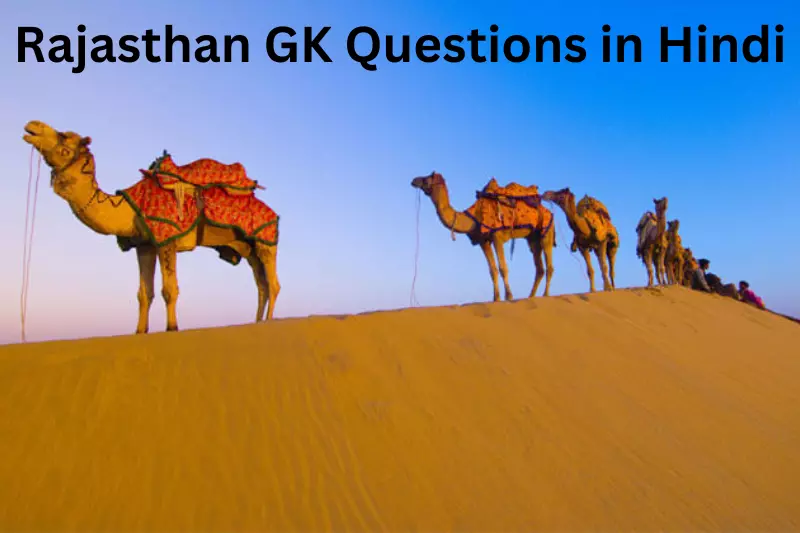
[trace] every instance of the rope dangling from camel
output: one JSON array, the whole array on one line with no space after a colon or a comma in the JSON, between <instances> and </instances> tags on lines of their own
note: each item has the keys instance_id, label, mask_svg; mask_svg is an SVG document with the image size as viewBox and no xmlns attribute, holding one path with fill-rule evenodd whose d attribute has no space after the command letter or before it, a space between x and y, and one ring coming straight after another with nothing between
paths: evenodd
<instances>
[{"instance_id":1,"label":"rope dangling from camel","mask_svg":"<svg viewBox=\"0 0 800 533\"><path fill-rule=\"evenodd\" d=\"M420 241L420 220L421 198L421 191L417 189L416 202L416 240L415 247L414 268L414 272L411 285L409 305L412 307L419 305L415 292L415 286L417 277L419 257Z\"/></svg>"},{"instance_id":2,"label":"rope dangling from camel","mask_svg":"<svg viewBox=\"0 0 800 533\"><path fill-rule=\"evenodd\" d=\"M42 156L39 154L34 191L33 206L32 214L30 211L31 205L31 187L33 180L33 168L34 148L32 145L29 163L29 174L27 190L24 233L23 243L22 276L22 284L20 298L21 341L26 343L26 332L27 302L29 282L31 257L34 233L37 201L38 197L38 191L41 169ZM28 233L29 223L30 221L30 234Z\"/></svg>"}]
</instances>

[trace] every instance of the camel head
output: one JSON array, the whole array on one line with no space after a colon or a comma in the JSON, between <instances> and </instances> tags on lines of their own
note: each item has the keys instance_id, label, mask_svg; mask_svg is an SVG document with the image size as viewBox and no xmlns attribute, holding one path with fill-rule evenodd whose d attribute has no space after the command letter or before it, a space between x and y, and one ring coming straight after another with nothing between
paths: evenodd
<instances>
[{"instance_id":1,"label":"camel head","mask_svg":"<svg viewBox=\"0 0 800 533\"><path fill-rule=\"evenodd\" d=\"M42 156L45 161L52 169L51 178L51 185L59 195L75 183L75 177L66 175L64 171L91 155L89 148L91 137L84 137L74 132L60 132L41 121L29 121L25 127L26 135L23 135L23 140L33 146Z\"/></svg>"},{"instance_id":2,"label":"camel head","mask_svg":"<svg viewBox=\"0 0 800 533\"><path fill-rule=\"evenodd\" d=\"M675 233L679 231L680 222L678 219L674 219L676 220L668 221L668 231L671 233Z\"/></svg>"},{"instance_id":3,"label":"camel head","mask_svg":"<svg viewBox=\"0 0 800 533\"><path fill-rule=\"evenodd\" d=\"M412 187L422 190L426 195L430 196L435 188L444 185L445 182L443 176L435 171L433 171L430 175L426 176L416 177L411 182Z\"/></svg>"},{"instance_id":4,"label":"camel head","mask_svg":"<svg viewBox=\"0 0 800 533\"><path fill-rule=\"evenodd\" d=\"M692 252L691 248L684 248L684 261L687 266L692 270L698 269L698 263Z\"/></svg>"},{"instance_id":5,"label":"camel head","mask_svg":"<svg viewBox=\"0 0 800 533\"><path fill-rule=\"evenodd\" d=\"M659 199L653 199L653 203L654 203L657 215L661 215L667 211L668 205L668 201L667 197L663 197Z\"/></svg>"},{"instance_id":6,"label":"camel head","mask_svg":"<svg viewBox=\"0 0 800 533\"><path fill-rule=\"evenodd\" d=\"M574 194L570 191L569 187L566 187L560 190L552 191L549 190L543 193L541 197L543 201L553 202L561 206L565 205L569 202L574 200Z\"/></svg>"}]
</instances>

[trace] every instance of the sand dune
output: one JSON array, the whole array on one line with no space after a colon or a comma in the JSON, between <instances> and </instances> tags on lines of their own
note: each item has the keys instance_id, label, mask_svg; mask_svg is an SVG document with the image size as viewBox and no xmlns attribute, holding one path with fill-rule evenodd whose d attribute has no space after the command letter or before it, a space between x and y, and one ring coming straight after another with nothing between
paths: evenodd
<instances>
[{"instance_id":1,"label":"sand dune","mask_svg":"<svg viewBox=\"0 0 800 533\"><path fill-rule=\"evenodd\" d=\"M7 531L516 531L727 530L796 531L800 525L800 327L789 320L716 296L701 295L678 287L456 307L419 309L354 316L283 320L261 325L0 347L0 530Z\"/></svg>"}]
</instances>

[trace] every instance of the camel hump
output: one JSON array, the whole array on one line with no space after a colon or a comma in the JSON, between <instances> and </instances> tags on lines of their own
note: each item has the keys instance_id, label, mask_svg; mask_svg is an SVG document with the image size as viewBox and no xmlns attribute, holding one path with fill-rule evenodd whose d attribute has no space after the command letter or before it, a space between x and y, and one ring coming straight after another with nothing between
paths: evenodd
<instances>
[{"instance_id":1,"label":"camel hump","mask_svg":"<svg viewBox=\"0 0 800 533\"><path fill-rule=\"evenodd\" d=\"M249 178L244 167L241 163L225 164L210 158L202 158L181 166L176 165L169 154L165 152L163 156L156 159L150 166L148 170L140 170L145 176L155 179L164 188L173 189L179 182L203 189L214 187L222 188L230 192L250 193L257 188L262 188L256 181Z\"/></svg>"},{"instance_id":2,"label":"camel hump","mask_svg":"<svg viewBox=\"0 0 800 533\"><path fill-rule=\"evenodd\" d=\"M611 218L608 210L604 204L591 196L585 195L578 203L576 207L579 214L583 214L588 211L594 211L600 218L610 222Z\"/></svg>"}]
</instances>

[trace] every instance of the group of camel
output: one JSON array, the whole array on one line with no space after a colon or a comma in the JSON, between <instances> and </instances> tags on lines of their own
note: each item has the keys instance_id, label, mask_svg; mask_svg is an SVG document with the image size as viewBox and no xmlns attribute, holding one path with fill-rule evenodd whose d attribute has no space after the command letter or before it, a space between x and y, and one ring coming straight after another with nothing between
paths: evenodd
<instances>
[{"instance_id":1,"label":"group of camel","mask_svg":"<svg viewBox=\"0 0 800 533\"><path fill-rule=\"evenodd\" d=\"M23 139L39 152L51 171L51 186L56 194L66 201L77 218L85 225L99 234L116 236L122 250L135 249L139 267L138 305L139 311L136 333L147 333L149 329L149 311L154 298L154 274L158 262L162 277L162 294L166 307L166 331L178 331L176 307L179 292L176 265L176 254L204 247L216 249L222 258L234 264L244 258L251 266L258 291L256 322L272 319L275 305L281 287L277 275L277 223L273 242L258 241L242 231L240 226L212 221L202 207L203 194L192 196L199 206L192 225L169 241L156 242L147 224L176 222L144 215L123 191L113 195L100 190L96 177L94 156L90 149L91 139L71 131L61 132L40 120L26 123ZM596 199L586 196L576 203L575 195L567 188L539 193L537 186L523 187L516 184L500 187L494 179L478 195L478 201L511 215L511 223L487 229L485 222L474 210L456 211L450 204L446 183L441 174L434 172L427 176L416 178L410 183L431 198L441 222L454 233L466 234L484 252L492 279L495 301L499 301L498 271L503 280L506 301L513 299L503 247L510 239L526 239L533 256L536 276L529 297L534 297L542 279L546 276L544 295L548 297L553 273L552 250L556 244L553 214L541 202L553 202L562 209L573 232L572 251L581 253L585 261L591 292L595 291L594 274L590 256L594 252L601 268L604 290L615 289L614 266L620 240L607 209ZM667 198L655 200L655 213L645 212L636 228L638 239L637 253L647 268L649 287L653 285L653 269L659 284L689 284L691 274L697 266L690 249L681 247L678 220L666 221ZM178 182L174 189L174 201L179 207L197 184L174 175ZM212 196L221 197L219 191L236 188L231 184L222 182L209 185L218 189ZM521 196L507 193L520 188L528 192ZM516 222L517 213L524 213Z\"/></svg>"},{"instance_id":2,"label":"group of camel","mask_svg":"<svg viewBox=\"0 0 800 533\"><path fill-rule=\"evenodd\" d=\"M555 225L551 223L553 215L540 201L551 202L560 207L573 234L571 252L580 252L585 262L590 292L595 292L594 271L590 255L595 255L601 271L604 291L615 289L615 262L620 243L619 234L611 219L608 209L598 200L586 194L578 203L574 194L568 187L539 194L537 186L528 186L529 197L523 198L503 193L503 188L494 188L491 195L484 190L477 193L477 202L495 202L498 207L504 203L524 201L529 205L535 205L538 212L534 223L523 226L508 225L497 228L489 228L468 211L456 211L450 204L447 185L442 175L434 171L430 175L413 178L411 185L426 194L432 201L441 222L454 233L466 234L474 244L480 246L487 260L494 290L494 301L499 301L498 271L503 280L506 300L514 299L508 281L508 270L503 247L509 240L521 238L526 240L533 255L535 270L535 276L530 298L535 296L542 278L546 276L544 296L548 296L553 273L552 250L556 245ZM698 265L691 249L683 247L679 233L680 223L678 219L666 221L668 198L653 199L655 211L645 211L636 227L637 241L636 253L646 268L648 279L646 286L678 284L691 287L691 278ZM713 274L709 278L712 291L738 299L738 294L733 284L724 284Z\"/></svg>"}]
</instances>

